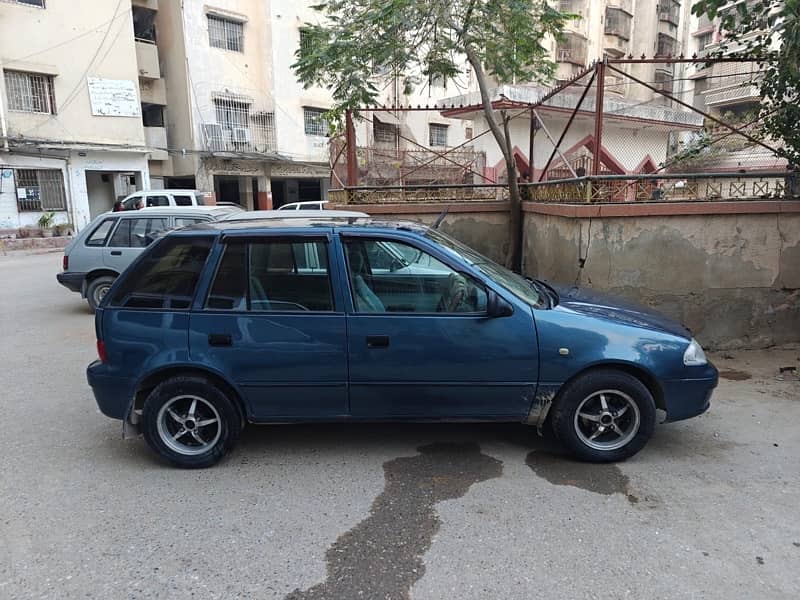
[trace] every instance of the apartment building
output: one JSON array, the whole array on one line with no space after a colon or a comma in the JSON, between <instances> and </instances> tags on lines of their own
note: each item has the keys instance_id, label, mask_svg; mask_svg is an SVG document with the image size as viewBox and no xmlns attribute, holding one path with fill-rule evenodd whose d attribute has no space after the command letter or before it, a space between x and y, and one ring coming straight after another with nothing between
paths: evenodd
<instances>
[{"instance_id":1,"label":"apartment building","mask_svg":"<svg viewBox=\"0 0 800 600\"><path fill-rule=\"evenodd\" d=\"M567 24L564 41L551 41L551 50L558 65L557 79L566 80L581 72L588 64L603 57L620 58L628 56L663 57L677 56L682 53L689 25L691 2L687 0L558 0L558 10L579 16ZM684 66L665 63L628 65L623 70L659 89L670 92L681 92L682 87L678 84L683 79ZM668 102L664 97L640 85L631 83L629 79L609 73L606 77L605 88L609 94L641 101Z\"/></svg>"},{"instance_id":2,"label":"apartment building","mask_svg":"<svg viewBox=\"0 0 800 600\"><path fill-rule=\"evenodd\" d=\"M149 158L156 156L141 122L140 83L147 74L134 39L130 0L5 0L0 3L0 203L0 229L15 229L35 224L43 211L55 211L57 223L72 222L78 229L96 215L111 208L116 198L149 185Z\"/></svg>"}]
</instances>

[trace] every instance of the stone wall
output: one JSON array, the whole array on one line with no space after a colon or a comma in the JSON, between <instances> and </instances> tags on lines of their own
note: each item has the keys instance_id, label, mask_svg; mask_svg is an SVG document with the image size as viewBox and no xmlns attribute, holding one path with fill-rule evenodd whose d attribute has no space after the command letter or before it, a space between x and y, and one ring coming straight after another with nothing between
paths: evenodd
<instances>
[{"instance_id":1,"label":"stone wall","mask_svg":"<svg viewBox=\"0 0 800 600\"><path fill-rule=\"evenodd\" d=\"M565 283L577 283L613 293L642 303L685 323L702 343L711 348L763 347L800 340L800 211L781 211L795 203L751 203L752 212L741 212L745 203L736 203L734 215L726 211L725 202L707 209L719 211L712 214L688 214L678 205L671 206L672 214L647 214L647 204L623 210L601 212L589 205L557 210L555 206L528 205L525 220L524 259L527 274Z\"/></svg>"}]
</instances>

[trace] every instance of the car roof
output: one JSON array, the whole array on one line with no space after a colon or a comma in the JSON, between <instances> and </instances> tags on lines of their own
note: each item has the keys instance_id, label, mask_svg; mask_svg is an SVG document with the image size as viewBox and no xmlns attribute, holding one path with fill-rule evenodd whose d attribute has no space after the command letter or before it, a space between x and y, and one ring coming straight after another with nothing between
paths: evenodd
<instances>
[{"instance_id":1,"label":"car roof","mask_svg":"<svg viewBox=\"0 0 800 600\"><path fill-rule=\"evenodd\" d=\"M147 190L138 190L128 195L131 196L152 193L205 193L195 189L151 189Z\"/></svg>"},{"instance_id":2,"label":"car roof","mask_svg":"<svg viewBox=\"0 0 800 600\"><path fill-rule=\"evenodd\" d=\"M241 220L223 220L207 223L198 224L182 229L182 231L214 230L223 233L233 232L240 233L257 233L285 229L295 231L306 229L325 229L352 228L388 232L400 230L423 234L430 228L426 225L418 222L381 220L366 216L340 216L314 216L257 218ZM335 211L313 211L320 213L329 213Z\"/></svg>"},{"instance_id":3,"label":"car roof","mask_svg":"<svg viewBox=\"0 0 800 600\"><path fill-rule=\"evenodd\" d=\"M190 215L206 215L211 216L237 213L242 212L240 208L228 206L214 206L194 205L190 206L175 206L147 207L137 210L119 211L115 212L111 211L103 214L125 218L133 218L139 215L153 216Z\"/></svg>"},{"instance_id":4,"label":"car roof","mask_svg":"<svg viewBox=\"0 0 800 600\"><path fill-rule=\"evenodd\" d=\"M369 217L367 213L356 211L322 210L300 210L292 211L288 215L287 211L273 210L256 210L258 211L235 212L223 219L227 221L239 221L263 219L287 219L310 218L333 218L337 217L348 218L352 218Z\"/></svg>"}]
</instances>

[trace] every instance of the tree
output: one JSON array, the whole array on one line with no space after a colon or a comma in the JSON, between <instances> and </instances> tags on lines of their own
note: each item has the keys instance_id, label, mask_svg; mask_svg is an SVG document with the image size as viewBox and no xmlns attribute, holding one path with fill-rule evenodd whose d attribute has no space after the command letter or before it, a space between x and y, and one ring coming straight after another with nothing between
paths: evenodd
<instances>
[{"instance_id":1,"label":"tree","mask_svg":"<svg viewBox=\"0 0 800 600\"><path fill-rule=\"evenodd\" d=\"M777 149L793 168L800 168L800 129L796 126L800 119L800 0L749 0L740 2L729 8L730 0L700 0L693 5L692 10L695 15L706 15L711 19L720 18L720 26L725 36L718 55L734 55L751 56L757 59L762 68L762 74L759 82L762 101L759 111L759 122L762 135L782 142Z\"/></svg>"},{"instance_id":2,"label":"tree","mask_svg":"<svg viewBox=\"0 0 800 600\"><path fill-rule=\"evenodd\" d=\"M552 79L554 65L543 42L548 35L560 38L565 21L575 16L563 14L552 8L543 0L332 0L314 7L324 18L322 24L306 24L304 31L307 43L297 51L293 68L300 81L307 87L319 85L330 89L335 103L330 116L340 119L343 111L378 104L380 76L378 72L387 71L401 80L407 94L421 81L435 78L452 79L471 67L479 89L484 116L504 158L508 177L510 204L510 240L506 263L519 270L521 261L521 199L507 117L503 112L497 120L492 107L489 87L494 82L501 84L515 81L534 82Z\"/></svg>"}]
</instances>

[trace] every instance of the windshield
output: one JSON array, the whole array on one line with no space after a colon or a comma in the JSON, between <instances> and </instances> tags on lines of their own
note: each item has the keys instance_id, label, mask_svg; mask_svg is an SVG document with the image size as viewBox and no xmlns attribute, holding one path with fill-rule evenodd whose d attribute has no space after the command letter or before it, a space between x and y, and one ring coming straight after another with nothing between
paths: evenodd
<instances>
[{"instance_id":1,"label":"windshield","mask_svg":"<svg viewBox=\"0 0 800 600\"><path fill-rule=\"evenodd\" d=\"M436 230L429 229L424 236L439 244L476 268L519 298L532 306L540 307L547 304L547 299L541 297L530 281L495 262L456 240Z\"/></svg>"}]
</instances>

